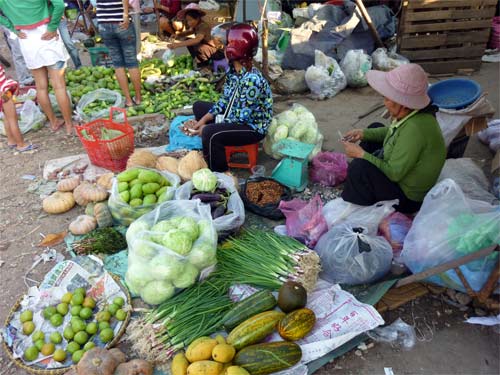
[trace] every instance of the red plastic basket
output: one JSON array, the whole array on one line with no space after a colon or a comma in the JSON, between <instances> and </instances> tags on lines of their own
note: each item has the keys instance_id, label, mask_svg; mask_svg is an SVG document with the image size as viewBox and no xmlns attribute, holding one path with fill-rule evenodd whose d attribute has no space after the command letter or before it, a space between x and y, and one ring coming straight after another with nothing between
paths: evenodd
<instances>
[{"instance_id":1,"label":"red plastic basket","mask_svg":"<svg viewBox=\"0 0 500 375\"><path fill-rule=\"evenodd\" d=\"M75 126L79 138L87 152L91 163L97 166L102 167L115 172L123 171L126 167L127 160L134 150L134 131L132 127L129 123L124 109L115 107L110 107L110 119L98 119L90 122L82 126ZM122 131L125 134L111 140L104 140L100 139L101 135L101 129L104 128ZM124 123L118 123L113 120L113 112L117 111L122 112L124 116ZM86 139L82 133L85 129L87 135L93 138L93 140Z\"/></svg>"}]
</instances>

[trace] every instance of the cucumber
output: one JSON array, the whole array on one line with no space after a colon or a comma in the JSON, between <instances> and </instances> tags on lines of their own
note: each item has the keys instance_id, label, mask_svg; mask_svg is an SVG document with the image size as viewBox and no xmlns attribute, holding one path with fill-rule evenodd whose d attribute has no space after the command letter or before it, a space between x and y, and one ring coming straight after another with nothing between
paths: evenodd
<instances>
[{"instance_id":1,"label":"cucumber","mask_svg":"<svg viewBox=\"0 0 500 375\"><path fill-rule=\"evenodd\" d=\"M261 341L266 337L273 332L278 323L285 315L284 313L276 311L267 311L256 315L246 320L231 331L227 338L227 343L233 346L238 350Z\"/></svg>"},{"instance_id":2,"label":"cucumber","mask_svg":"<svg viewBox=\"0 0 500 375\"><path fill-rule=\"evenodd\" d=\"M270 291L263 290L255 293L249 297L235 304L226 314L222 319L223 326L227 332L231 331L235 327L247 319L259 313L273 309L277 302L275 298Z\"/></svg>"},{"instance_id":3,"label":"cucumber","mask_svg":"<svg viewBox=\"0 0 500 375\"><path fill-rule=\"evenodd\" d=\"M264 375L280 371L291 367L300 361L302 357L302 352L300 346L294 343L288 342L273 342L248 346L237 353L232 364L242 367L253 375Z\"/></svg>"}]
</instances>

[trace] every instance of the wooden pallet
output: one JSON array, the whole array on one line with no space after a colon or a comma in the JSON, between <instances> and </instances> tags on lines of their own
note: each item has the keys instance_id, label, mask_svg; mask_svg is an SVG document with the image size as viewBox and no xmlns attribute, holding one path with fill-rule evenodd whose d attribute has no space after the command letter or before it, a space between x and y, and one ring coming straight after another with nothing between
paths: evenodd
<instances>
[{"instance_id":1,"label":"wooden pallet","mask_svg":"<svg viewBox=\"0 0 500 375\"><path fill-rule=\"evenodd\" d=\"M463 69L480 69L481 59L487 44L498 0L403 0L403 9L399 24L398 41L398 51L412 61L421 65L428 73L435 74L454 73Z\"/></svg>"}]
</instances>

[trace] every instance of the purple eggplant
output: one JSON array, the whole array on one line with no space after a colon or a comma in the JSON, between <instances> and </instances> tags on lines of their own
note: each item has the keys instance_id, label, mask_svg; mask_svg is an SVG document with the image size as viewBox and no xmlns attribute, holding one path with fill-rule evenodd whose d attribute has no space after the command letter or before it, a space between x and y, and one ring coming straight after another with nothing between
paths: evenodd
<instances>
[{"instance_id":1,"label":"purple eggplant","mask_svg":"<svg viewBox=\"0 0 500 375\"><path fill-rule=\"evenodd\" d=\"M204 203L215 202L219 201L223 199L223 197L221 194L213 193L200 193L192 196L191 199L199 199Z\"/></svg>"},{"instance_id":2,"label":"purple eggplant","mask_svg":"<svg viewBox=\"0 0 500 375\"><path fill-rule=\"evenodd\" d=\"M224 215L226 209L224 205L221 205L216 208L216 209L212 211L212 218L215 219Z\"/></svg>"}]
</instances>

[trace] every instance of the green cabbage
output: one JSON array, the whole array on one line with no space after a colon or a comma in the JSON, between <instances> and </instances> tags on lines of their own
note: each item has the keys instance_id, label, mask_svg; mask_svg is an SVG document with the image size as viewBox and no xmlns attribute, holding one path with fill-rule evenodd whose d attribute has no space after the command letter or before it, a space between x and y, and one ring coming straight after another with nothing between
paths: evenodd
<instances>
[{"instance_id":1,"label":"green cabbage","mask_svg":"<svg viewBox=\"0 0 500 375\"><path fill-rule=\"evenodd\" d=\"M163 254L155 257L149 262L149 266L151 273L152 277L157 280L173 280L177 278L182 271L184 266L183 262L175 256L167 254Z\"/></svg>"},{"instance_id":2,"label":"green cabbage","mask_svg":"<svg viewBox=\"0 0 500 375\"><path fill-rule=\"evenodd\" d=\"M198 238L199 234L199 229L198 225L195 220L190 217L183 217L179 223L177 227L180 230L190 235L190 237L193 242Z\"/></svg>"},{"instance_id":3,"label":"green cabbage","mask_svg":"<svg viewBox=\"0 0 500 375\"><path fill-rule=\"evenodd\" d=\"M207 220L203 219L205 220L201 220L198 222L199 234L199 238L201 238L205 240L212 241L214 237L214 229L211 221Z\"/></svg>"},{"instance_id":4,"label":"green cabbage","mask_svg":"<svg viewBox=\"0 0 500 375\"><path fill-rule=\"evenodd\" d=\"M141 239L139 240L134 241L132 249L135 254L147 260L151 259L154 255L155 256L157 251L153 244L146 240Z\"/></svg>"},{"instance_id":5,"label":"green cabbage","mask_svg":"<svg viewBox=\"0 0 500 375\"><path fill-rule=\"evenodd\" d=\"M134 238L139 234L137 233L147 230L149 230L149 225L147 222L143 221L134 221L129 227L126 233L126 238L128 243L131 243Z\"/></svg>"},{"instance_id":6,"label":"green cabbage","mask_svg":"<svg viewBox=\"0 0 500 375\"><path fill-rule=\"evenodd\" d=\"M145 284L153 280L149 267L146 266L146 263L135 263L133 264L129 264L126 274L126 278L127 282L132 288L136 290L140 290Z\"/></svg>"},{"instance_id":7,"label":"green cabbage","mask_svg":"<svg viewBox=\"0 0 500 375\"><path fill-rule=\"evenodd\" d=\"M194 245L188 257L189 262L200 270L212 265L216 264L216 248L211 243L207 242L201 242Z\"/></svg>"},{"instance_id":8,"label":"green cabbage","mask_svg":"<svg viewBox=\"0 0 500 375\"><path fill-rule=\"evenodd\" d=\"M174 294L175 290L172 284L168 282L155 280L150 282L142 289L140 294L143 301L149 304L153 305L157 305L171 298Z\"/></svg>"},{"instance_id":9,"label":"green cabbage","mask_svg":"<svg viewBox=\"0 0 500 375\"><path fill-rule=\"evenodd\" d=\"M274 142L277 142L283 139L287 138L289 130L288 127L284 126L285 125L282 125L278 126L274 134L273 138Z\"/></svg>"},{"instance_id":10,"label":"green cabbage","mask_svg":"<svg viewBox=\"0 0 500 375\"><path fill-rule=\"evenodd\" d=\"M273 118L269 127L267 131L268 134L272 136L275 132L278 126L278 123L276 118Z\"/></svg>"},{"instance_id":11,"label":"green cabbage","mask_svg":"<svg viewBox=\"0 0 500 375\"><path fill-rule=\"evenodd\" d=\"M183 218L182 216L178 216L171 218L169 221L170 225L174 228L177 229L180 223L182 222Z\"/></svg>"},{"instance_id":12,"label":"green cabbage","mask_svg":"<svg viewBox=\"0 0 500 375\"><path fill-rule=\"evenodd\" d=\"M172 229L175 229L176 227L172 222L171 220L164 220L157 222L151 229L151 231L158 232L163 232L165 233Z\"/></svg>"},{"instance_id":13,"label":"green cabbage","mask_svg":"<svg viewBox=\"0 0 500 375\"><path fill-rule=\"evenodd\" d=\"M192 178L192 182L195 189L202 192L214 192L217 187L217 177L209 168L205 168L197 171L193 173Z\"/></svg>"},{"instance_id":14,"label":"green cabbage","mask_svg":"<svg viewBox=\"0 0 500 375\"><path fill-rule=\"evenodd\" d=\"M180 230L175 229L169 231L163 235L162 239L161 244L166 247L183 256L187 255L190 251L192 246L192 242L191 237L188 233Z\"/></svg>"},{"instance_id":15,"label":"green cabbage","mask_svg":"<svg viewBox=\"0 0 500 375\"><path fill-rule=\"evenodd\" d=\"M194 284L196 281L198 277L199 273L197 268L189 263L186 263L182 272L178 278L173 281L175 287L178 288L186 288Z\"/></svg>"},{"instance_id":16,"label":"green cabbage","mask_svg":"<svg viewBox=\"0 0 500 375\"><path fill-rule=\"evenodd\" d=\"M299 139L306 133L308 129L308 125L304 123L297 123L291 130L290 132L290 136L294 138Z\"/></svg>"},{"instance_id":17,"label":"green cabbage","mask_svg":"<svg viewBox=\"0 0 500 375\"><path fill-rule=\"evenodd\" d=\"M311 112L305 111L307 112L305 112L298 116L298 123L301 123L308 127L312 127L316 129L317 129L317 124L316 120L314 116Z\"/></svg>"},{"instance_id":18,"label":"green cabbage","mask_svg":"<svg viewBox=\"0 0 500 375\"><path fill-rule=\"evenodd\" d=\"M296 124L297 120L297 116L292 110L288 110L281 113L277 116L277 121L279 126L293 127Z\"/></svg>"},{"instance_id":19,"label":"green cabbage","mask_svg":"<svg viewBox=\"0 0 500 375\"><path fill-rule=\"evenodd\" d=\"M308 128L305 134L301 137L301 141L305 143L311 144L315 144L318 136L318 132L316 129L312 128Z\"/></svg>"}]
</instances>

